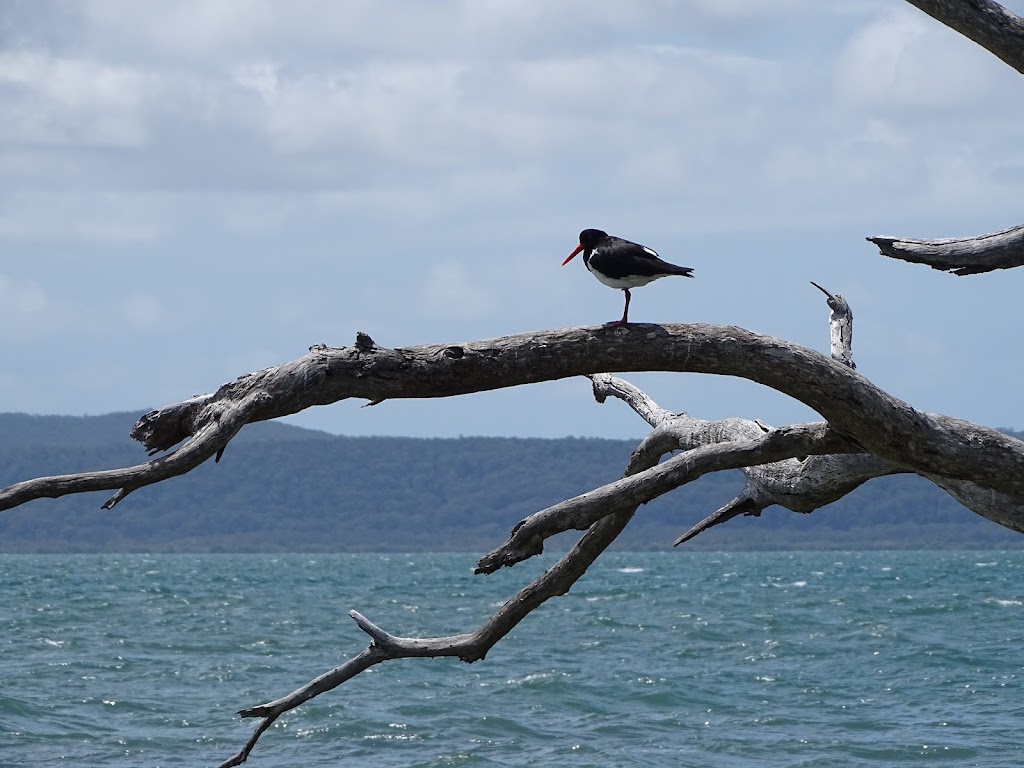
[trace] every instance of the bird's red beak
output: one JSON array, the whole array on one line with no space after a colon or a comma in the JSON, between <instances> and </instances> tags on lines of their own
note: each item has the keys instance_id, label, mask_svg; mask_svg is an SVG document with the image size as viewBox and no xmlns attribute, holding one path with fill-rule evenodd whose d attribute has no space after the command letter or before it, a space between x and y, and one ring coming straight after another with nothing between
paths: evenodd
<instances>
[{"instance_id":1,"label":"bird's red beak","mask_svg":"<svg viewBox=\"0 0 1024 768\"><path fill-rule=\"evenodd\" d=\"M580 244L571 252L567 258L563 261L562 266L564 266L569 263L572 259L584 249L584 245Z\"/></svg>"}]
</instances>

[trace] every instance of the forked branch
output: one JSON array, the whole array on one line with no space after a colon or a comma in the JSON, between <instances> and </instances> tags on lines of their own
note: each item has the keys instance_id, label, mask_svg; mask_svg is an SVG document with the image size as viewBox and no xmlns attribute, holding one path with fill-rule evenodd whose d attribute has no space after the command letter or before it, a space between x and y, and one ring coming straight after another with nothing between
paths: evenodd
<instances>
[{"instance_id":1,"label":"forked branch","mask_svg":"<svg viewBox=\"0 0 1024 768\"><path fill-rule=\"evenodd\" d=\"M543 542L549 537L571 529L584 529L606 515L627 509L633 509L710 472L752 466L806 454L830 454L860 451L859 447L821 423L790 426L771 431L756 438L706 444L692 449L648 469L562 502L529 516L515 527L510 537L503 545L482 558L476 569L476 573L491 573L502 567L511 566L543 551ZM665 446L670 450L680 447L676 446Z\"/></svg>"}]
</instances>

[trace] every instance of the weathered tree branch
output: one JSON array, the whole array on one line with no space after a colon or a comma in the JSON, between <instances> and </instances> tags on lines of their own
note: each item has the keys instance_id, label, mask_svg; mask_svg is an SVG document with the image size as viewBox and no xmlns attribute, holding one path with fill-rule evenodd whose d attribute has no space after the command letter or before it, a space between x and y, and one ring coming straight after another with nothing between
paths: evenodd
<instances>
[{"instance_id":1,"label":"weathered tree branch","mask_svg":"<svg viewBox=\"0 0 1024 768\"><path fill-rule=\"evenodd\" d=\"M1024 20L999 4L990 0L907 0L913 5L947 26L988 50L1017 71L1024 73Z\"/></svg>"},{"instance_id":2,"label":"weathered tree branch","mask_svg":"<svg viewBox=\"0 0 1024 768\"><path fill-rule=\"evenodd\" d=\"M261 736L277 718L314 697L331 690L376 664L401 658L454 656L468 663L483 659L488 651L534 609L549 599L565 594L621 532L635 513L637 505L619 505L612 513L597 518L573 548L552 567L504 603L492 617L475 632L436 638L413 638L399 637L388 633L354 610L349 613L360 628L371 637L371 644L359 654L340 666L320 676L280 699L238 711L242 717L257 717L262 719L243 749L222 763L218 768L228 768L244 763Z\"/></svg>"},{"instance_id":3,"label":"weathered tree branch","mask_svg":"<svg viewBox=\"0 0 1024 768\"><path fill-rule=\"evenodd\" d=\"M964 238L932 238L926 239L883 236L867 237L888 257L930 266L934 269L964 276L1024 265L1024 226L1016 226L999 232ZM1019 72L1024 73L1024 19L992 0L907 0L912 5L986 49Z\"/></svg>"},{"instance_id":4,"label":"weathered tree branch","mask_svg":"<svg viewBox=\"0 0 1024 768\"><path fill-rule=\"evenodd\" d=\"M573 529L583 530L606 515L629 509L633 510L657 497L710 472L743 467L775 461L799 454L857 451L858 447L823 423L790 426L772 431L757 438L714 443L696 447L653 467L552 506L528 517L515 527L507 542L479 560L476 573L491 573L504 566L510 566L542 552L544 540L558 533Z\"/></svg>"},{"instance_id":5,"label":"weathered tree branch","mask_svg":"<svg viewBox=\"0 0 1024 768\"><path fill-rule=\"evenodd\" d=\"M269 419L351 397L377 402L393 398L441 397L609 371L682 371L739 376L768 386L802 401L822 415L833 429L860 444L864 451L919 473L964 480L999 491L1018 503L1024 502L1024 443L997 431L946 416L923 413L879 389L851 369L799 345L729 326L636 324L620 327L585 327L530 333L455 345L429 345L396 349L316 347L297 361L241 377L212 394L147 414L145 434L163 436L157 444L146 443L148 448L166 448L187 437L189 441L164 460L113 473L85 473L28 481L0 490L0 509L7 509L32 499L100 489L136 488L185 471L223 449L239 422Z\"/></svg>"},{"instance_id":6,"label":"weathered tree branch","mask_svg":"<svg viewBox=\"0 0 1024 768\"><path fill-rule=\"evenodd\" d=\"M55 498L70 494L117 489L117 493L101 506L105 509L111 508L134 490L173 477L187 473L214 455L219 459L228 443L244 425L254 420L254 414L268 402L269 394L259 390L252 390L236 401L224 401L213 405L210 414L189 441L173 454L131 467L38 478L14 484L0 491L0 510L9 509L38 498Z\"/></svg>"},{"instance_id":7,"label":"weathered tree branch","mask_svg":"<svg viewBox=\"0 0 1024 768\"><path fill-rule=\"evenodd\" d=\"M921 239L877 236L866 239L878 246L883 255L908 262L928 265L937 270L950 272L959 276L977 274L1024 265L1024 224L998 232L973 237Z\"/></svg>"},{"instance_id":8,"label":"weathered tree branch","mask_svg":"<svg viewBox=\"0 0 1024 768\"><path fill-rule=\"evenodd\" d=\"M830 452L828 443L802 445L795 441L790 452L766 453L762 460L737 465L746 477L746 483L739 495L678 539L679 544L711 526L728 520L740 514L757 515L768 506L779 505L796 512L808 513L840 498L871 478L906 471L902 466L862 451L847 440ZM738 418L709 421L679 413L661 420L633 455L648 450L648 442L662 452L681 449L693 456L698 450L714 452L716 446L730 454L735 443L766 441L788 431L805 430L810 434L828 426L824 423L798 425L777 430L761 422ZM637 410L638 397L630 384L614 377L601 375L592 377L595 391L621 398L644 418L648 410L661 408L644 394L644 411ZM986 517L988 510L981 504L976 511ZM1020 519L1024 524L1024 510L1020 511Z\"/></svg>"},{"instance_id":9,"label":"weathered tree branch","mask_svg":"<svg viewBox=\"0 0 1024 768\"><path fill-rule=\"evenodd\" d=\"M870 454L858 453L844 445L828 455L813 450L801 451L797 442L789 458L739 467L746 478L746 484L738 496L694 525L673 543L678 545L713 527L741 515L756 516L769 506L778 505L796 512L807 514L843 497L869 479L909 471L904 467ZM627 382L605 374L591 377L600 400L609 395L622 399L646 420L649 413L661 412L669 415L654 423L655 428L636 450L633 457L665 454L676 449L691 450L701 464L713 462L716 446L725 452L724 463L737 443L777 432L764 423L735 418L712 422L693 418L684 413L669 414L645 394ZM1007 528L1024 533L1024 506L1003 494L975 484L932 474L922 474L970 510ZM542 537L558 532L557 525L546 519L533 533ZM827 426L821 423L792 426L785 430L812 430ZM517 526L505 548L517 538L521 542L531 531L519 531ZM681 485L696 478L696 470L693 477L677 472ZM554 516L554 507L537 514L541 516Z\"/></svg>"}]
</instances>

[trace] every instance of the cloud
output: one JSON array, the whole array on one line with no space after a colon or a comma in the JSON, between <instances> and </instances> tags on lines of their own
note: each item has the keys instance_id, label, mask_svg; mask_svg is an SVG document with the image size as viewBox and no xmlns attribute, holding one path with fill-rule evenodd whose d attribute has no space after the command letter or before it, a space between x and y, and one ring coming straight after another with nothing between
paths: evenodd
<instances>
[{"instance_id":1,"label":"cloud","mask_svg":"<svg viewBox=\"0 0 1024 768\"><path fill-rule=\"evenodd\" d=\"M113 192L106 188L95 190L74 190L81 178L68 182L72 189L41 189L30 186L23 191L0 193L0 242L19 243L76 244L100 244L105 246L134 247L154 241L162 230L165 218L151 200L141 200L135 195ZM52 171L58 177L69 172L69 167ZM37 180L48 165L36 168Z\"/></svg>"},{"instance_id":2,"label":"cloud","mask_svg":"<svg viewBox=\"0 0 1024 768\"><path fill-rule=\"evenodd\" d=\"M0 273L0 338L10 343L25 344L45 341L49 342L75 337L82 341L113 338L152 330L168 322L170 318L160 299L156 296L128 290L122 296L111 290L107 296L98 293L87 295L79 293L69 298L48 289L39 280L16 277Z\"/></svg>"},{"instance_id":3,"label":"cloud","mask_svg":"<svg viewBox=\"0 0 1024 768\"><path fill-rule=\"evenodd\" d=\"M443 317L469 318L476 317L497 309L500 302L487 283L474 273L464 264L446 261L441 261L430 264L422 290L422 298L426 311L433 315Z\"/></svg>"},{"instance_id":4,"label":"cloud","mask_svg":"<svg viewBox=\"0 0 1024 768\"><path fill-rule=\"evenodd\" d=\"M1024 186L1019 75L924 15L883 0L824 3L808 0L608 0L442 0L438 2L219 0L215 3L185 0L35 0L7 5L0 26L0 246L11 255L0 290L8 337L25 346L60 338L82 360L53 363L100 376L92 402L129 403L158 381L167 400L242 372L234 368L274 364L314 342L346 343L359 328L391 345L487 335L615 316L622 298L594 282L578 264L558 269L579 229L594 225L648 243L698 270L699 282L646 289L637 310L651 318L749 320L780 334L804 327L788 297L811 277L857 301L856 284L869 291L872 311L904 305L910 279L936 291L934 278L870 258L860 236L898 227L906 234L962 234L1014 224ZM117 383L108 375L112 345L149 344L160 350L160 370L119 368ZM952 370L970 370L966 349L951 351L948 328L934 332ZM24 378L25 398L48 390ZM917 323L909 310L891 323Z\"/></svg>"},{"instance_id":5,"label":"cloud","mask_svg":"<svg viewBox=\"0 0 1024 768\"><path fill-rule=\"evenodd\" d=\"M138 147L146 142L147 132L143 117L146 94L152 92L154 85L146 75L129 68L108 65L91 60L54 57L36 52L9 52L0 52L0 88L5 95L0 110L0 141L29 144L47 144L108 147Z\"/></svg>"},{"instance_id":6,"label":"cloud","mask_svg":"<svg viewBox=\"0 0 1024 768\"><path fill-rule=\"evenodd\" d=\"M856 33L849 41L839 56L836 81L840 98L855 106L918 111L962 113L971 106L986 108L1010 81L1006 67L978 46L921 13L897 8L884 13Z\"/></svg>"},{"instance_id":7,"label":"cloud","mask_svg":"<svg viewBox=\"0 0 1024 768\"><path fill-rule=\"evenodd\" d=\"M27 342L52 336L60 330L65 312L46 292L39 282L29 279L16 278L0 273L0 338L8 342Z\"/></svg>"}]
</instances>

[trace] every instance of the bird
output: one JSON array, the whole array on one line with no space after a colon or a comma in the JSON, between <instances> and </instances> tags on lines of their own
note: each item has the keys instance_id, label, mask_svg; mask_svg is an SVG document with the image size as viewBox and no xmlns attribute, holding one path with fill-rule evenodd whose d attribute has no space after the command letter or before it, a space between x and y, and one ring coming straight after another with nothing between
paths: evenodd
<instances>
[{"instance_id":1,"label":"bird","mask_svg":"<svg viewBox=\"0 0 1024 768\"><path fill-rule=\"evenodd\" d=\"M563 267L582 251L584 264L600 282L610 287L623 290L625 294L625 305L622 318L605 324L611 326L619 326L628 324L628 311L631 298L630 289L642 286L662 277L673 275L692 277L693 268L679 266L663 261L654 249L610 235L600 229L584 229L579 235L579 244L563 262Z\"/></svg>"}]
</instances>

